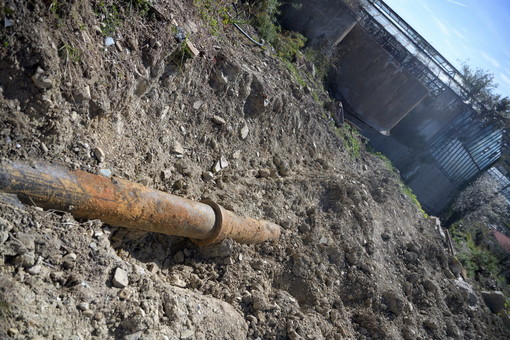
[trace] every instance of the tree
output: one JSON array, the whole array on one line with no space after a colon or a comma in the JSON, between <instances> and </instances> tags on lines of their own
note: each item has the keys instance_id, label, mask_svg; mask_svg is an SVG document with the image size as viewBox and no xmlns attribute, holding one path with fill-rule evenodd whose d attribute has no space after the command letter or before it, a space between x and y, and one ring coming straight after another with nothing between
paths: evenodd
<instances>
[{"instance_id":1,"label":"tree","mask_svg":"<svg viewBox=\"0 0 510 340\"><path fill-rule=\"evenodd\" d=\"M473 69L465 63L462 66L461 72L463 79L462 83L467 96L468 101L478 113L483 121L490 122L500 127L510 127L510 99L494 93L498 86L494 81L494 75L482 69Z\"/></svg>"}]
</instances>

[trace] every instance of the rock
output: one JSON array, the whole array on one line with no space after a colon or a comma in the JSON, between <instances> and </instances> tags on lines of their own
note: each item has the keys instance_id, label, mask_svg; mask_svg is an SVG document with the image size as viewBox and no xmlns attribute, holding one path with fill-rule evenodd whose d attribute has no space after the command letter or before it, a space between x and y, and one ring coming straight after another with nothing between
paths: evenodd
<instances>
[{"instance_id":1,"label":"rock","mask_svg":"<svg viewBox=\"0 0 510 340\"><path fill-rule=\"evenodd\" d=\"M92 150L95 157L99 163L103 163L105 160L105 154L103 150L99 147L96 147Z\"/></svg>"},{"instance_id":2,"label":"rock","mask_svg":"<svg viewBox=\"0 0 510 340\"><path fill-rule=\"evenodd\" d=\"M383 233L381 234L381 238L383 241L387 241L391 239L391 236L387 233Z\"/></svg>"},{"instance_id":3,"label":"rock","mask_svg":"<svg viewBox=\"0 0 510 340\"><path fill-rule=\"evenodd\" d=\"M180 339L187 339L193 337L195 334L196 333L192 330L186 330L182 332L181 331Z\"/></svg>"},{"instance_id":4,"label":"rock","mask_svg":"<svg viewBox=\"0 0 510 340\"><path fill-rule=\"evenodd\" d=\"M271 308L271 306L262 292L255 290L257 291L252 292L253 304L253 309L257 311L262 309L262 311L267 310Z\"/></svg>"},{"instance_id":5,"label":"rock","mask_svg":"<svg viewBox=\"0 0 510 340\"><path fill-rule=\"evenodd\" d=\"M35 275L39 274L42 268L42 266L38 264L39 265L36 265L28 269L27 268L27 272L31 275Z\"/></svg>"},{"instance_id":6,"label":"rock","mask_svg":"<svg viewBox=\"0 0 510 340\"><path fill-rule=\"evenodd\" d=\"M202 104L203 104L202 101L198 100L194 102L193 105L193 109L197 110L201 108Z\"/></svg>"},{"instance_id":7,"label":"rock","mask_svg":"<svg viewBox=\"0 0 510 340\"><path fill-rule=\"evenodd\" d=\"M234 242L230 239L225 239L219 243L205 246L199 248L200 254L205 258L230 257L233 253L234 249Z\"/></svg>"},{"instance_id":8,"label":"rock","mask_svg":"<svg viewBox=\"0 0 510 340\"><path fill-rule=\"evenodd\" d=\"M93 317L94 320L99 321L104 319L104 314L101 312L96 312Z\"/></svg>"},{"instance_id":9,"label":"rock","mask_svg":"<svg viewBox=\"0 0 510 340\"><path fill-rule=\"evenodd\" d=\"M47 152L48 154L49 150L45 143L43 142L41 142L40 148L41 146L41 151L46 154Z\"/></svg>"},{"instance_id":10,"label":"rock","mask_svg":"<svg viewBox=\"0 0 510 340\"><path fill-rule=\"evenodd\" d=\"M503 312L505 307L506 298L504 294L500 291L482 291L482 295L485 302L485 303L493 313L497 314Z\"/></svg>"},{"instance_id":11,"label":"rock","mask_svg":"<svg viewBox=\"0 0 510 340\"><path fill-rule=\"evenodd\" d=\"M125 288L118 292L118 297L123 300L127 300L131 297L132 293L131 289L127 288Z\"/></svg>"},{"instance_id":12,"label":"rock","mask_svg":"<svg viewBox=\"0 0 510 340\"><path fill-rule=\"evenodd\" d=\"M83 315L89 318L92 318L94 314L94 311L93 311L89 309L84 311L83 310Z\"/></svg>"},{"instance_id":13,"label":"rock","mask_svg":"<svg viewBox=\"0 0 510 340\"><path fill-rule=\"evenodd\" d=\"M124 270L120 268L116 268L112 281L113 286L119 288L124 288L128 286L129 282L127 274Z\"/></svg>"},{"instance_id":14,"label":"rock","mask_svg":"<svg viewBox=\"0 0 510 340\"><path fill-rule=\"evenodd\" d=\"M202 173L202 179L207 182L208 181L210 181L214 179L214 174L212 172L208 171Z\"/></svg>"},{"instance_id":15,"label":"rock","mask_svg":"<svg viewBox=\"0 0 510 340\"><path fill-rule=\"evenodd\" d=\"M7 331L7 332L10 336L14 336L18 334L19 332L17 328L9 328Z\"/></svg>"},{"instance_id":16,"label":"rock","mask_svg":"<svg viewBox=\"0 0 510 340\"><path fill-rule=\"evenodd\" d=\"M172 153L181 155L184 154L184 149L179 141L175 141L171 151L172 151Z\"/></svg>"},{"instance_id":17,"label":"rock","mask_svg":"<svg viewBox=\"0 0 510 340\"><path fill-rule=\"evenodd\" d=\"M199 50L195 47L189 39L187 39L186 42L187 47L190 51L195 57L199 55L200 54Z\"/></svg>"},{"instance_id":18,"label":"rock","mask_svg":"<svg viewBox=\"0 0 510 340\"><path fill-rule=\"evenodd\" d=\"M269 169L259 169L258 173L258 177L262 178L266 178L270 176L271 173Z\"/></svg>"},{"instance_id":19,"label":"rock","mask_svg":"<svg viewBox=\"0 0 510 340\"><path fill-rule=\"evenodd\" d=\"M185 258L184 255L185 254L181 251L178 251L174 256L173 258L176 263L183 263Z\"/></svg>"},{"instance_id":20,"label":"rock","mask_svg":"<svg viewBox=\"0 0 510 340\"><path fill-rule=\"evenodd\" d=\"M106 169L99 169L98 172L99 175L103 176L108 178L112 176L112 171L110 169L104 168Z\"/></svg>"},{"instance_id":21,"label":"rock","mask_svg":"<svg viewBox=\"0 0 510 340\"><path fill-rule=\"evenodd\" d=\"M164 180L168 180L172 178L172 171L170 169L166 169L161 171L161 178Z\"/></svg>"},{"instance_id":22,"label":"rock","mask_svg":"<svg viewBox=\"0 0 510 340\"><path fill-rule=\"evenodd\" d=\"M223 118L216 115L215 114L212 118L213 123L217 124L218 125L225 125L226 123L226 122Z\"/></svg>"},{"instance_id":23,"label":"rock","mask_svg":"<svg viewBox=\"0 0 510 340\"><path fill-rule=\"evenodd\" d=\"M12 223L0 217L0 245L1 245L6 242L9 237L9 233L13 228L14 227Z\"/></svg>"},{"instance_id":24,"label":"rock","mask_svg":"<svg viewBox=\"0 0 510 340\"><path fill-rule=\"evenodd\" d=\"M42 89L48 89L52 87L53 86L53 82L52 81L49 77L44 74L44 70L42 68L38 67L32 78L33 81L36 86Z\"/></svg>"},{"instance_id":25,"label":"rock","mask_svg":"<svg viewBox=\"0 0 510 340\"><path fill-rule=\"evenodd\" d=\"M235 159L239 159L241 156L241 152L240 150L236 150L232 155L232 158Z\"/></svg>"},{"instance_id":26,"label":"rock","mask_svg":"<svg viewBox=\"0 0 510 340\"><path fill-rule=\"evenodd\" d=\"M187 286L185 281L181 279L178 275L175 274L169 277L169 282L171 285L179 287L184 288Z\"/></svg>"},{"instance_id":27,"label":"rock","mask_svg":"<svg viewBox=\"0 0 510 340\"><path fill-rule=\"evenodd\" d=\"M89 309L89 304L86 302L81 302L77 307L79 310L84 311Z\"/></svg>"},{"instance_id":28,"label":"rock","mask_svg":"<svg viewBox=\"0 0 510 340\"><path fill-rule=\"evenodd\" d=\"M132 334L126 335L123 338L123 340L137 340L141 339L142 335L143 335L143 331L140 331Z\"/></svg>"},{"instance_id":29,"label":"rock","mask_svg":"<svg viewBox=\"0 0 510 340\"><path fill-rule=\"evenodd\" d=\"M147 93L150 84L149 80L145 78L141 78L136 87L134 94L140 97Z\"/></svg>"},{"instance_id":30,"label":"rock","mask_svg":"<svg viewBox=\"0 0 510 340\"><path fill-rule=\"evenodd\" d=\"M212 170L213 173L218 173L221 169L221 165L220 161L217 161L213 166L211 170Z\"/></svg>"},{"instance_id":31,"label":"rock","mask_svg":"<svg viewBox=\"0 0 510 340\"><path fill-rule=\"evenodd\" d=\"M24 247L28 250L34 250L35 248L35 236L27 233L17 233L16 235L16 239L20 242L21 242Z\"/></svg>"},{"instance_id":32,"label":"rock","mask_svg":"<svg viewBox=\"0 0 510 340\"><path fill-rule=\"evenodd\" d=\"M245 125L241 128L240 132L240 136L242 140L245 140L247 137L249 133L249 129L247 125Z\"/></svg>"},{"instance_id":33,"label":"rock","mask_svg":"<svg viewBox=\"0 0 510 340\"><path fill-rule=\"evenodd\" d=\"M35 256L33 252L28 252L26 253L25 253L16 257L14 261L14 264L18 266L22 266L22 267L26 268L34 266L35 262Z\"/></svg>"},{"instance_id":34,"label":"rock","mask_svg":"<svg viewBox=\"0 0 510 340\"><path fill-rule=\"evenodd\" d=\"M226 169L224 168L228 167L229 164L225 157L222 156L220 159L220 165L222 169Z\"/></svg>"}]
</instances>

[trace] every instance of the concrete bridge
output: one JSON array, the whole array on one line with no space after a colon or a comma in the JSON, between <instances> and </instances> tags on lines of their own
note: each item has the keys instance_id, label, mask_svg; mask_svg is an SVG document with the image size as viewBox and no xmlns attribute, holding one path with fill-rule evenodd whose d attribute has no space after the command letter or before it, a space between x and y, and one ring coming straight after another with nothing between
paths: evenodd
<instances>
[{"instance_id":1,"label":"concrete bridge","mask_svg":"<svg viewBox=\"0 0 510 340\"><path fill-rule=\"evenodd\" d=\"M341 0L291 0L283 9L282 21L285 28L301 32L307 37L310 45L331 55L335 63L335 70L330 73L330 92L333 97L342 101L362 129L362 133L370 139L371 146L387 155L399 170L405 182L415 193L427 212L437 214L446 208L463 186L499 159L501 152L502 131L494 127L480 123L473 108L466 103L466 92L462 86L460 73L436 50L382 0L369 0L367 6L354 11Z\"/></svg>"}]
</instances>

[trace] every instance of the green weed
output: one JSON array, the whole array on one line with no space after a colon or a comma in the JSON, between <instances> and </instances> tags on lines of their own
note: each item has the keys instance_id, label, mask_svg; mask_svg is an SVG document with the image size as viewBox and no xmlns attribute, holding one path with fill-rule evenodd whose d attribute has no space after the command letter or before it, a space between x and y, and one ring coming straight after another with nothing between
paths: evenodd
<instances>
[{"instance_id":1,"label":"green weed","mask_svg":"<svg viewBox=\"0 0 510 340\"><path fill-rule=\"evenodd\" d=\"M114 4L109 4L104 1L100 1L96 9L96 15L98 16L102 23L101 31L103 35L108 36L113 35L117 28L122 22L120 14L118 7Z\"/></svg>"},{"instance_id":2,"label":"green weed","mask_svg":"<svg viewBox=\"0 0 510 340\"><path fill-rule=\"evenodd\" d=\"M207 23L210 28L213 35L219 35L223 30L224 26L228 25L234 22L230 17L228 13L228 7L229 3L224 1L204 0L194 0L193 3L197 8L202 19Z\"/></svg>"},{"instance_id":3,"label":"green weed","mask_svg":"<svg viewBox=\"0 0 510 340\"><path fill-rule=\"evenodd\" d=\"M77 62L81 60L81 55L80 50L68 44L64 44L60 49L59 47L59 54L66 62L70 61L73 62Z\"/></svg>"}]
</instances>

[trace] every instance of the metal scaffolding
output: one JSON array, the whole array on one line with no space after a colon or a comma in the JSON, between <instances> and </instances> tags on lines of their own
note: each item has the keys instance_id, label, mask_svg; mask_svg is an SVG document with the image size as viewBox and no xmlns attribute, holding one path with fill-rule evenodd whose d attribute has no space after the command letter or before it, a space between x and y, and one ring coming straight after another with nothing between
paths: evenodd
<instances>
[{"instance_id":1,"label":"metal scaffolding","mask_svg":"<svg viewBox=\"0 0 510 340\"><path fill-rule=\"evenodd\" d=\"M408 71L419 79L430 91L432 96L437 96L448 88L455 92L463 101L468 99L467 92L461 83L462 76L460 72L449 62L417 32L385 3L383 0L368 0L369 6L360 9L359 14L360 18L359 23L368 33Z\"/></svg>"}]
</instances>

